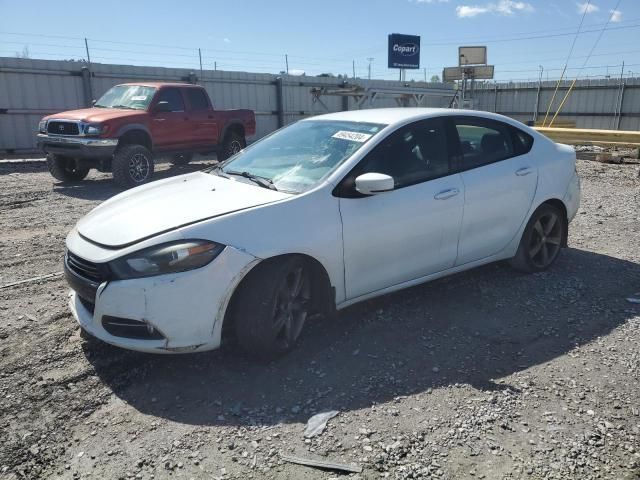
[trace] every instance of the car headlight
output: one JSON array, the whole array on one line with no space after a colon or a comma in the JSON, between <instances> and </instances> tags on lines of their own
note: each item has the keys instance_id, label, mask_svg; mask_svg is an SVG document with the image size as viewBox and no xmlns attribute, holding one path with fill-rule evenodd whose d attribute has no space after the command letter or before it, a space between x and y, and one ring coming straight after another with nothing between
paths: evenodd
<instances>
[{"instance_id":1,"label":"car headlight","mask_svg":"<svg viewBox=\"0 0 640 480\"><path fill-rule=\"evenodd\" d=\"M186 271L202 267L214 260L226 246L205 240L184 240L155 246L144 249L115 260L109 263L109 267L115 279L119 280L145 277Z\"/></svg>"},{"instance_id":2,"label":"car headlight","mask_svg":"<svg viewBox=\"0 0 640 480\"><path fill-rule=\"evenodd\" d=\"M46 133L47 121L45 120L41 120L39 123L38 129L40 133Z\"/></svg>"},{"instance_id":3,"label":"car headlight","mask_svg":"<svg viewBox=\"0 0 640 480\"><path fill-rule=\"evenodd\" d=\"M85 134L88 135L99 135L101 134L103 129L102 125L96 124L90 124L85 127Z\"/></svg>"}]
</instances>

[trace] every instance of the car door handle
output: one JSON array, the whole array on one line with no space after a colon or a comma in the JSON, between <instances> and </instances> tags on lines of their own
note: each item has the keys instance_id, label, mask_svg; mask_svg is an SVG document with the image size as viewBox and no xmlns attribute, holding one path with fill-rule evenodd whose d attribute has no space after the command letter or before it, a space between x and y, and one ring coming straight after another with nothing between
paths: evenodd
<instances>
[{"instance_id":1,"label":"car door handle","mask_svg":"<svg viewBox=\"0 0 640 480\"><path fill-rule=\"evenodd\" d=\"M528 167L524 167L519 169L514 173L518 176L525 176L530 174L533 173L533 172L532 168Z\"/></svg>"},{"instance_id":2,"label":"car door handle","mask_svg":"<svg viewBox=\"0 0 640 480\"><path fill-rule=\"evenodd\" d=\"M455 188L451 188L442 191L438 193L434 196L434 199L439 200L445 200L452 197L457 195L460 193L459 189Z\"/></svg>"}]
</instances>

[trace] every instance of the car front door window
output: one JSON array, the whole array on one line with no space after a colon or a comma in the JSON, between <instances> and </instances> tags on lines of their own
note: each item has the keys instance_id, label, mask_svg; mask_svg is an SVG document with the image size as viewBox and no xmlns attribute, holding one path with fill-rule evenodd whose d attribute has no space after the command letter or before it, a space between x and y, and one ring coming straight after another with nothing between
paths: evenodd
<instances>
[{"instance_id":1,"label":"car front door window","mask_svg":"<svg viewBox=\"0 0 640 480\"><path fill-rule=\"evenodd\" d=\"M393 133L372 151L356 169L355 174L358 175L366 173L380 173L388 175L394 178L394 188L398 189L447 175L450 169L447 148L447 140L444 124L440 119L433 119L413 123Z\"/></svg>"},{"instance_id":2,"label":"car front door window","mask_svg":"<svg viewBox=\"0 0 640 480\"><path fill-rule=\"evenodd\" d=\"M167 102L168 106L168 111L173 112L184 112L185 110L184 102L182 96L180 92L177 88L166 88L161 91L158 99L158 103L163 101Z\"/></svg>"}]
</instances>

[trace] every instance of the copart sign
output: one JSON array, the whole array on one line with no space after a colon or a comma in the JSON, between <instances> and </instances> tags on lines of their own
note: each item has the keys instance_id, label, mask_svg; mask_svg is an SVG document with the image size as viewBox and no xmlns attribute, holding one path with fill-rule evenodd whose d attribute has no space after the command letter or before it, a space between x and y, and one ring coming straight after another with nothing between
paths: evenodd
<instances>
[{"instance_id":1,"label":"copart sign","mask_svg":"<svg viewBox=\"0 0 640 480\"><path fill-rule=\"evenodd\" d=\"M388 37L388 68L415 69L420 68L420 36L397 34L390 34Z\"/></svg>"}]
</instances>

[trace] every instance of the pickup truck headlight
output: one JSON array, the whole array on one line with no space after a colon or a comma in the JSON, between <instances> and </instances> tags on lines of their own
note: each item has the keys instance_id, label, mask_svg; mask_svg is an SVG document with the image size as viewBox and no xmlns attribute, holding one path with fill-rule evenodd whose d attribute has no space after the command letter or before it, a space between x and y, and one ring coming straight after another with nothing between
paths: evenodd
<instances>
[{"instance_id":1,"label":"pickup truck headlight","mask_svg":"<svg viewBox=\"0 0 640 480\"><path fill-rule=\"evenodd\" d=\"M47 121L45 120L41 120L39 123L38 129L40 133L46 133L47 123Z\"/></svg>"},{"instance_id":2,"label":"pickup truck headlight","mask_svg":"<svg viewBox=\"0 0 640 480\"><path fill-rule=\"evenodd\" d=\"M115 260L109 263L109 267L115 279L119 280L139 278L186 271L202 267L214 260L226 246L205 240L184 240L150 247Z\"/></svg>"},{"instance_id":3,"label":"pickup truck headlight","mask_svg":"<svg viewBox=\"0 0 640 480\"><path fill-rule=\"evenodd\" d=\"M84 130L85 135L99 135L101 134L103 130L103 126L98 124L90 124L85 126L85 132Z\"/></svg>"}]
</instances>

